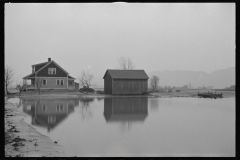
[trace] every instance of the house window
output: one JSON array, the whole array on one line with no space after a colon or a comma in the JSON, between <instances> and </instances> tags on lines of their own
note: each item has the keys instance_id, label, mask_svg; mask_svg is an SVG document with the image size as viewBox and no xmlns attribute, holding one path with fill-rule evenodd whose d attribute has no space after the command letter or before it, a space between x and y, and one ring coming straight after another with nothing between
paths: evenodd
<instances>
[{"instance_id":1,"label":"house window","mask_svg":"<svg viewBox=\"0 0 240 160\"><path fill-rule=\"evenodd\" d=\"M58 85L64 85L64 80L57 80L56 83Z\"/></svg>"},{"instance_id":2,"label":"house window","mask_svg":"<svg viewBox=\"0 0 240 160\"><path fill-rule=\"evenodd\" d=\"M49 116L48 117L48 123L52 123L52 124L56 122L56 116L51 116L53 115Z\"/></svg>"},{"instance_id":3,"label":"house window","mask_svg":"<svg viewBox=\"0 0 240 160\"><path fill-rule=\"evenodd\" d=\"M48 74L56 75L56 68L48 68Z\"/></svg>"},{"instance_id":4,"label":"house window","mask_svg":"<svg viewBox=\"0 0 240 160\"><path fill-rule=\"evenodd\" d=\"M58 104L56 108L57 113L58 112L63 111L63 104Z\"/></svg>"},{"instance_id":5,"label":"house window","mask_svg":"<svg viewBox=\"0 0 240 160\"><path fill-rule=\"evenodd\" d=\"M42 83L43 85L47 85L47 80L45 79L43 79Z\"/></svg>"},{"instance_id":6,"label":"house window","mask_svg":"<svg viewBox=\"0 0 240 160\"><path fill-rule=\"evenodd\" d=\"M45 112L45 105L42 105L42 111Z\"/></svg>"},{"instance_id":7,"label":"house window","mask_svg":"<svg viewBox=\"0 0 240 160\"><path fill-rule=\"evenodd\" d=\"M69 85L73 85L73 82L71 81L69 81Z\"/></svg>"}]
</instances>

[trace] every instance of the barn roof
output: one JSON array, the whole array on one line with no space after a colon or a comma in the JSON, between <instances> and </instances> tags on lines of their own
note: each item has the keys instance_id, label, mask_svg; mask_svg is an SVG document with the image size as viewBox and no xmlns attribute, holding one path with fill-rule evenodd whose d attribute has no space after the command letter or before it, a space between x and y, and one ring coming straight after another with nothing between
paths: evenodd
<instances>
[{"instance_id":1,"label":"barn roof","mask_svg":"<svg viewBox=\"0 0 240 160\"><path fill-rule=\"evenodd\" d=\"M149 78L145 72L144 70L114 70L108 69L105 74L103 78L104 79L107 73L108 72L113 79L149 79Z\"/></svg>"}]
</instances>

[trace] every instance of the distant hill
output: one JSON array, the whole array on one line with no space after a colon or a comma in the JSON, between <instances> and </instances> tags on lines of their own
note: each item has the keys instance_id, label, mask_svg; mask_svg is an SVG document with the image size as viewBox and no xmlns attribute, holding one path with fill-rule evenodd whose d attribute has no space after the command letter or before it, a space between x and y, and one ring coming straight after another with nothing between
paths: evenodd
<instances>
[{"instance_id":1,"label":"distant hill","mask_svg":"<svg viewBox=\"0 0 240 160\"><path fill-rule=\"evenodd\" d=\"M199 71L191 71L181 70L169 71L171 70L157 71L148 73L149 78L150 78L154 75L158 76L160 80L159 81L159 85L162 86L172 86L181 87L184 85L191 83L191 85L195 88L201 86L212 86L216 89L224 88L226 87L230 87L231 85L235 85L235 67L230 67L230 68L218 70L213 72L214 73L209 74L205 72Z\"/></svg>"},{"instance_id":2,"label":"distant hill","mask_svg":"<svg viewBox=\"0 0 240 160\"><path fill-rule=\"evenodd\" d=\"M148 73L147 73L150 79L152 77L151 76L155 75L159 77L160 81L159 85L162 86L170 86L181 87L184 85L191 83L191 84L194 88L205 85L206 87L208 86L212 86L216 89L221 89L226 87L230 87L231 85L235 85L235 67L230 67L230 68L218 70L213 72L214 73L209 74L205 72L199 71L195 71L177 70L173 71L169 70L160 71L156 71ZM95 76L93 80L93 88L103 88L104 86L104 81L103 76Z\"/></svg>"}]
</instances>

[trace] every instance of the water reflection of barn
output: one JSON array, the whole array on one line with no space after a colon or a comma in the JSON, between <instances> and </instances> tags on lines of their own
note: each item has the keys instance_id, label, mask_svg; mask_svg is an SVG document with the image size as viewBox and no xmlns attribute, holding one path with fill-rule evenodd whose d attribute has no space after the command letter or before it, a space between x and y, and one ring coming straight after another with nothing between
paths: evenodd
<instances>
[{"instance_id":1,"label":"water reflection of barn","mask_svg":"<svg viewBox=\"0 0 240 160\"><path fill-rule=\"evenodd\" d=\"M31 115L32 119L32 124L37 126L41 126L47 128L48 130L49 131L54 128L65 119L68 115L69 114L74 111L74 107L79 105L79 100L77 99L52 99L48 98L44 99L40 98L42 99L22 99L23 107L23 111L28 114Z\"/></svg>"},{"instance_id":2,"label":"water reflection of barn","mask_svg":"<svg viewBox=\"0 0 240 160\"><path fill-rule=\"evenodd\" d=\"M116 97L112 98L105 98L104 101L104 115L107 122L124 122L126 121L131 122L136 121L143 122L146 118L148 114L148 99L145 97Z\"/></svg>"}]
</instances>

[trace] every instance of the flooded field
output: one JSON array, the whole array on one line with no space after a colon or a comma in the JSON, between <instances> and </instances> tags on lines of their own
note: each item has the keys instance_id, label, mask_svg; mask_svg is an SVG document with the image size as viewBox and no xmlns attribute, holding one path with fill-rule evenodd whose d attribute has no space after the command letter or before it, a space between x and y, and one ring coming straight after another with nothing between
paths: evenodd
<instances>
[{"instance_id":1,"label":"flooded field","mask_svg":"<svg viewBox=\"0 0 240 160\"><path fill-rule=\"evenodd\" d=\"M193 90L182 90L179 92L169 92L171 93L165 92L155 92L150 94L152 95L161 96L165 97L163 96L172 97L195 97L199 94L197 93L209 93L207 92L211 93L216 94L214 93L218 94L222 94L223 98L235 97L235 91L217 91L209 89L196 90L192 89Z\"/></svg>"},{"instance_id":2,"label":"flooded field","mask_svg":"<svg viewBox=\"0 0 240 160\"><path fill-rule=\"evenodd\" d=\"M31 125L44 135L48 136L54 141L63 146L68 154L74 156L121 156L125 157L130 156L158 156L162 157L169 156L221 156L231 157L235 156L235 98L212 99L194 98L158 98L136 97L116 97L112 98L67 98L63 99L43 98L36 99L32 98L11 98L8 100L14 103L28 116L24 120Z\"/></svg>"}]
</instances>

